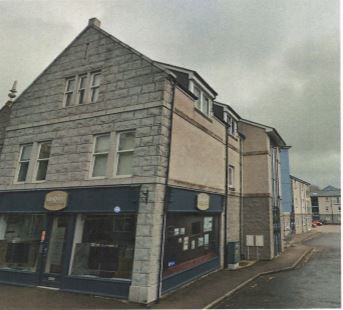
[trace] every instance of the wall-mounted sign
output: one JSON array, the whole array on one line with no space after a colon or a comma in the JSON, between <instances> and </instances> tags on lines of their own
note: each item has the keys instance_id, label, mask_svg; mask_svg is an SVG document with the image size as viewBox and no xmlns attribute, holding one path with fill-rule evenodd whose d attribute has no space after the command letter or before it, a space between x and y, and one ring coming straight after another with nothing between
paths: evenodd
<instances>
[{"instance_id":1,"label":"wall-mounted sign","mask_svg":"<svg viewBox=\"0 0 343 310\"><path fill-rule=\"evenodd\" d=\"M265 246L264 245L264 236L262 235L255 235L256 246L261 247Z\"/></svg>"},{"instance_id":2,"label":"wall-mounted sign","mask_svg":"<svg viewBox=\"0 0 343 310\"><path fill-rule=\"evenodd\" d=\"M64 209L67 205L68 193L63 191L52 191L54 192L49 192L45 197L44 208L50 211L56 211Z\"/></svg>"},{"instance_id":3,"label":"wall-mounted sign","mask_svg":"<svg viewBox=\"0 0 343 310\"><path fill-rule=\"evenodd\" d=\"M115 206L113 210L115 213L120 213L121 209L119 206Z\"/></svg>"},{"instance_id":4,"label":"wall-mounted sign","mask_svg":"<svg viewBox=\"0 0 343 310\"><path fill-rule=\"evenodd\" d=\"M197 197L197 209L204 211L208 209L209 207L209 195L205 193L199 193Z\"/></svg>"}]
</instances>

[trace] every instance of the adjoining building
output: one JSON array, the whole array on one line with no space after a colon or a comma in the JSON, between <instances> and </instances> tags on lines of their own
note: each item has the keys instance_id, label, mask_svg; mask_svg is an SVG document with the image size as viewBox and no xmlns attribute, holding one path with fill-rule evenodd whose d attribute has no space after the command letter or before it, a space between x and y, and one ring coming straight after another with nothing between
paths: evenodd
<instances>
[{"instance_id":1,"label":"adjoining building","mask_svg":"<svg viewBox=\"0 0 343 310\"><path fill-rule=\"evenodd\" d=\"M239 131L244 137L242 145L243 159L243 212L243 228L242 251L245 258L249 259L253 258L260 259L271 259L281 254L284 246L283 237L283 231L281 228L281 198L280 148L286 147L286 143L275 129L271 127L247 120L241 119L238 124Z\"/></svg>"},{"instance_id":2,"label":"adjoining building","mask_svg":"<svg viewBox=\"0 0 343 310\"><path fill-rule=\"evenodd\" d=\"M317 192L311 192L310 197L311 195L311 200L313 219L316 220L320 220L326 223L333 224L341 224L341 193L340 189L332 186L328 186Z\"/></svg>"},{"instance_id":3,"label":"adjoining building","mask_svg":"<svg viewBox=\"0 0 343 310\"><path fill-rule=\"evenodd\" d=\"M310 186L311 184L294 176L290 176L292 184L293 209L294 214L295 228L295 233L297 234L306 232L311 230L312 224L312 212L310 198Z\"/></svg>"}]
</instances>

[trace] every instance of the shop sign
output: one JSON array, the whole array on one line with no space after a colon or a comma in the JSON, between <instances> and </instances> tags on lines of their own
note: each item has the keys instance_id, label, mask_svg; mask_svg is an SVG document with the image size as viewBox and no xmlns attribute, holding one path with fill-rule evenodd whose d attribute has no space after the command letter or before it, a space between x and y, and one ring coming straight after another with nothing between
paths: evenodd
<instances>
[{"instance_id":1,"label":"shop sign","mask_svg":"<svg viewBox=\"0 0 343 310\"><path fill-rule=\"evenodd\" d=\"M209 195L205 193L199 193L197 197L197 209L204 211L208 209L209 207Z\"/></svg>"},{"instance_id":2,"label":"shop sign","mask_svg":"<svg viewBox=\"0 0 343 310\"><path fill-rule=\"evenodd\" d=\"M63 191L54 191L48 193L45 198L44 208L50 211L56 211L64 209L67 205L67 203L68 193Z\"/></svg>"}]
</instances>

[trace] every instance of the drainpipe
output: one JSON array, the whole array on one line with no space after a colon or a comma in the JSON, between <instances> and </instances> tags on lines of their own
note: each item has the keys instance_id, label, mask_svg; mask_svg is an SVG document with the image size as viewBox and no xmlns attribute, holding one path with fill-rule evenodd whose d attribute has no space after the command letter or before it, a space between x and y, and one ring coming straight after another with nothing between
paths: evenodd
<instances>
[{"instance_id":1,"label":"drainpipe","mask_svg":"<svg viewBox=\"0 0 343 310\"><path fill-rule=\"evenodd\" d=\"M243 252L243 250L242 252L243 246L242 246L244 239L244 235L243 230L244 220L243 207L244 209L243 198L243 139L245 139L245 138L241 133L240 135L240 215L240 252L242 256Z\"/></svg>"},{"instance_id":2,"label":"drainpipe","mask_svg":"<svg viewBox=\"0 0 343 310\"><path fill-rule=\"evenodd\" d=\"M225 183L224 212L224 268L227 268L228 264L227 241L227 235L228 221L227 217L228 199L228 173L229 163L228 140L228 136L230 125L227 120L225 123ZM226 119L228 120L228 114Z\"/></svg>"},{"instance_id":3,"label":"drainpipe","mask_svg":"<svg viewBox=\"0 0 343 310\"><path fill-rule=\"evenodd\" d=\"M168 187L168 183L170 167L171 148L173 123L174 106L175 94L176 83L174 79L170 79L173 88L172 93L171 109L170 124L169 134L168 153L168 159L166 171L165 185L164 202L162 218L161 238L160 257L160 265L158 279L159 279L157 289L157 299L156 301L158 304L162 295L162 285L163 273L164 253L166 237L166 226L168 206L169 198L169 194L167 189Z\"/></svg>"}]
</instances>

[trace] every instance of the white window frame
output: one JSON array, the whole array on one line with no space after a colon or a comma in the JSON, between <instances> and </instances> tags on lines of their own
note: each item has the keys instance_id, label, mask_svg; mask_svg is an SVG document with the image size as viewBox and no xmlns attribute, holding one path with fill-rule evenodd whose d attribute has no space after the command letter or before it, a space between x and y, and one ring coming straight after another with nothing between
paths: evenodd
<instances>
[{"instance_id":1,"label":"white window frame","mask_svg":"<svg viewBox=\"0 0 343 310\"><path fill-rule=\"evenodd\" d=\"M97 72L93 72L90 74L89 93L89 103L94 103L98 102L99 98L100 91L101 79L101 72L99 71L95 71ZM92 99L94 90L98 89L98 93L96 101L93 101ZM95 76L99 76L99 84L93 84L95 79Z\"/></svg>"},{"instance_id":2,"label":"white window frame","mask_svg":"<svg viewBox=\"0 0 343 310\"><path fill-rule=\"evenodd\" d=\"M74 105L75 101L75 93L77 86L78 81L77 80L77 76L73 76L73 77L66 78L65 83L64 99L63 102L64 107L70 107ZM70 81L74 81L75 84L73 90L68 91L68 86ZM71 104L67 105L67 100L68 94L71 94L71 98L70 103Z\"/></svg>"},{"instance_id":3,"label":"white window frame","mask_svg":"<svg viewBox=\"0 0 343 310\"><path fill-rule=\"evenodd\" d=\"M192 83L193 85L192 89L192 93L198 98L195 102L195 108L199 110L205 115L208 117L211 117L212 111L212 100L210 96L197 84L196 83ZM204 108L206 99L208 99L208 110L206 113ZM195 89L199 90L199 95L198 97L195 93Z\"/></svg>"},{"instance_id":4,"label":"white window frame","mask_svg":"<svg viewBox=\"0 0 343 310\"><path fill-rule=\"evenodd\" d=\"M34 183L41 183L46 182L47 173L48 171L48 167L51 156L52 141L50 140L46 140L48 141L44 141L38 142L38 147L36 155L35 163L35 167L34 171L33 180ZM44 180L37 180L37 176L38 172L39 164L41 161L47 161L48 163L47 168L46 175ZM40 153L42 145L46 143L50 143L50 150L49 157L47 158L39 158Z\"/></svg>"},{"instance_id":5,"label":"white window frame","mask_svg":"<svg viewBox=\"0 0 343 310\"><path fill-rule=\"evenodd\" d=\"M89 179L103 179L107 178L108 174L107 172L109 168L110 158L111 151L111 147L112 143L111 144L112 137L111 133L101 133L103 134L98 134L93 136L93 147L91 156L91 160L89 172ZM93 176L94 165L95 161L95 157L98 155L105 155L103 154L107 154L106 171L104 176ZM107 152L103 152L95 153L96 142L97 142L98 137L102 137L100 136L109 136L109 141L108 150Z\"/></svg>"},{"instance_id":6,"label":"white window frame","mask_svg":"<svg viewBox=\"0 0 343 310\"><path fill-rule=\"evenodd\" d=\"M68 107L77 106L94 103L97 103L99 99L101 82L102 78L101 71L99 70L97 71L79 74L65 79L65 86L63 104L64 107ZM97 101L92 101L93 92L96 88L98 90ZM84 91L84 97L82 105L79 101L80 97L80 90ZM68 86L70 81L74 81L75 84L73 89L68 91ZM81 89L80 86L81 81L84 77L86 78L84 87ZM67 94L71 94L70 104L66 106L67 100ZM99 76L99 84L93 84L94 82L95 76Z\"/></svg>"},{"instance_id":7,"label":"white window frame","mask_svg":"<svg viewBox=\"0 0 343 310\"><path fill-rule=\"evenodd\" d=\"M134 130L127 130L125 131L117 132L116 143L116 157L114 171L114 176L115 178L119 178L132 177L133 174L125 175L120 175L118 174L118 170L119 158L121 153L133 153L133 157L134 155L135 146L133 149L121 150L119 150L119 148L120 138L122 134L133 132L135 134L136 131Z\"/></svg>"},{"instance_id":8,"label":"white window frame","mask_svg":"<svg viewBox=\"0 0 343 310\"><path fill-rule=\"evenodd\" d=\"M16 170L14 183L17 184L22 184L27 182L28 180L29 175L30 165L31 160L33 151L34 143L28 143L20 145L19 160L18 158L17 166ZM26 163L26 162L28 163L28 167L25 179L24 181L18 181L19 174L21 165L22 163ZM23 152L25 146L31 146L31 150L29 160L26 160L22 161L21 159Z\"/></svg>"},{"instance_id":9,"label":"white window frame","mask_svg":"<svg viewBox=\"0 0 343 310\"><path fill-rule=\"evenodd\" d=\"M76 103L75 105L77 106L87 104L89 100L88 99L89 78L89 74L82 74L78 76L77 77L77 90ZM80 91L82 90L84 91L83 102L82 104L80 102ZM82 78L85 78L85 84L83 88L81 88L81 84Z\"/></svg>"},{"instance_id":10,"label":"white window frame","mask_svg":"<svg viewBox=\"0 0 343 310\"><path fill-rule=\"evenodd\" d=\"M228 187L230 188L234 188L235 178L235 167L231 165L229 165L228 170ZM231 181L230 179L231 176Z\"/></svg>"}]
</instances>

